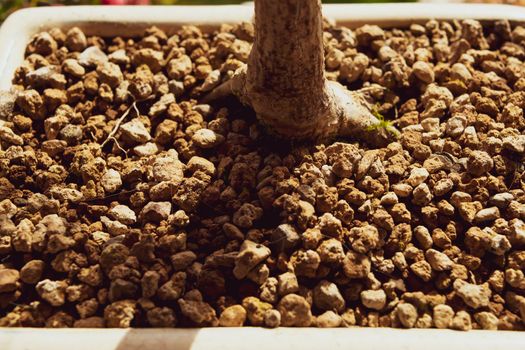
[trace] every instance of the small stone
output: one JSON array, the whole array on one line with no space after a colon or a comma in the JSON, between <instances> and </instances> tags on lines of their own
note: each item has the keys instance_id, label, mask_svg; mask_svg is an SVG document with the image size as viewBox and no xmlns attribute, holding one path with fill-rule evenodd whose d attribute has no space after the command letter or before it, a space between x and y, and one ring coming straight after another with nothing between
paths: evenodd
<instances>
[{"instance_id":1,"label":"small stone","mask_svg":"<svg viewBox=\"0 0 525 350\"><path fill-rule=\"evenodd\" d=\"M367 225L359 227L355 227L350 230L349 235L352 239L352 249L359 253L365 254L371 250L377 248L380 242L380 238L378 229L372 225Z\"/></svg>"},{"instance_id":2,"label":"small stone","mask_svg":"<svg viewBox=\"0 0 525 350\"><path fill-rule=\"evenodd\" d=\"M273 277L269 277L260 287L259 289L260 291L259 295L261 300L269 303L274 304L277 302L278 298L278 282L277 278Z\"/></svg>"},{"instance_id":3,"label":"small stone","mask_svg":"<svg viewBox=\"0 0 525 350\"><path fill-rule=\"evenodd\" d=\"M248 274L255 266L264 261L270 256L271 252L269 248L261 244L259 244L249 240L245 240L241 246L239 253L235 259L235 266L233 270L234 276L238 279L242 279L248 275Z\"/></svg>"},{"instance_id":4,"label":"small stone","mask_svg":"<svg viewBox=\"0 0 525 350\"><path fill-rule=\"evenodd\" d=\"M85 67L95 67L108 61L106 54L97 46L92 46L87 48L78 56L78 60L79 64Z\"/></svg>"},{"instance_id":5,"label":"small stone","mask_svg":"<svg viewBox=\"0 0 525 350\"><path fill-rule=\"evenodd\" d=\"M474 221L475 218L478 211L480 211L482 206L480 202L463 202L458 204L459 213L464 220L470 223Z\"/></svg>"},{"instance_id":6,"label":"small stone","mask_svg":"<svg viewBox=\"0 0 525 350\"><path fill-rule=\"evenodd\" d=\"M44 261L40 260L31 260L22 267L20 271L20 278L24 283L29 284L35 284L39 281L42 275L45 265Z\"/></svg>"},{"instance_id":7,"label":"small stone","mask_svg":"<svg viewBox=\"0 0 525 350\"><path fill-rule=\"evenodd\" d=\"M445 254L434 249L428 249L425 253L426 260L429 262L433 270L441 272L442 271L446 271L451 270L455 263Z\"/></svg>"},{"instance_id":8,"label":"small stone","mask_svg":"<svg viewBox=\"0 0 525 350\"><path fill-rule=\"evenodd\" d=\"M342 324L343 320L341 316L330 310L326 311L322 314L317 317L316 322L317 327L322 328L334 328L338 327Z\"/></svg>"},{"instance_id":9,"label":"small stone","mask_svg":"<svg viewBox=\"0 0 525 350\"><path fill-rule=\"evenodd\" d=\"M149 117L155 118L160 116L168 110L169 106L173 103L177 102L176 101L175 95L171 93L167 93L169 94L162 95L159 100L152 105L148 113Z\"/></svg>"},{"instance_id":10,"label":"small stone","mask_svg":"<svg viewBox=\"0 0 525 350\"><path fill-rule=\"evenodd\" d=\"M525 275L523 271L516 269L506 269L505 272L505 282L507 282L510 286L518 289L525 290Z\"/></svg>"},{"instance_id":11,"label":"small stone","mask_svg":"<svg viewBox=\"0 0 525 350\"><path fill-rule=\"evenodd\" d=\"M20 277L20 272L14 269L10 269L2 268L4 269L0 269L0 293L4 293L11 292L15 291L17 288L17 283Z\"/></svg>"},{"instance_id":12,"label":"small stone","mask_svg":"<svg viewBox=\"0 0 525 350\"><path fill-rule=\"evenodd\" d=\"M345 305L345 301L338 288L336 284L325 280L323 280L317 284L313 291L313 299L315 306L321 310L335 310L339 312L343 312Z\"/></svg>"},{"instance_id":13,"label":"small stone","mask_svg":"<svg viewBox=\"0 0 525 350\"><path fill-rule=\"evenodd\" d=\"M375 25L364 25L358 28L357 28L355 32L358 43L363 46L367 46L374 40L379 40L384 38L384 32L379 26Z\"/></svg>"},{"instance_id":14,"label":"small stone","mask_svg":"<svg viewBox=\"0 0 525 350\"><path fill-rule=\"evenodd\" d=\"M108 169L104 174L101 179L101 184L105 191L109 193L112 193L116 191L121 188L122 184L122 180L119 172L113 169Z\"/></svg>"},{"instance_id":15,"label":"small stone","mask_svg":"<svg viewBox=\"0 0 525 350\"><path fill-rule=\"evenodd\" d=\"M403 303L398 305L396 309L398 318L402 325L406 328L414 328L418 319L418 313L416 307L409 303Z\"/></svg>"},{"instance_id":16,"label":"small stone","mask_svg":"<svg viewBox=\"0 0 525 350\"><path fill-rule=\"evenodd\" d=\"M421 81L424 83L429 84L434 82L435 76L434 72L432 68L427 62L421 61L416 61L413 65L412 67L414 75Z\"/></svg>"},{"instance_id":17,"label":"small stone","mask_svg":"<svg viewBox=\"0 0 525 350\"><path fill-rule=\"evenodd\" d=\"M442 179L435 183L433 190L435 196L442 196L449 192L453 187L454 185L453 181L447 178L446 179Z\"/></svg>"},{"instance_id":18,"label":"small stone","mask_svg":"<svg viewBox=\"0 0 525 350\"><path fill-rule=\"evenodd\" d=\"M174 301L179 299L183 294L185 289L187 274L184 272L175 272L166 283L163 284L158 288L157 295L160 300L167 301Z\"/></svg>"},{"instance_id":19,"label":"small stone","mask_svg":"<svg viewBox=\"0 0 525 350\"><path fill-rule=\"evenodd\" d=\"M371 270L371 263L369 259L366 255L359 253L349 251L346 255L343 262L343 269L344 273L347 277L356 279L363 278L367 277Z\"/></svg>"},{"instance_id":20,"label":"small stone","mask_svg":"<svg viewBox=\"0 0 525 350\"><path fill-rule=\"evenodd\" d=\"M264 322L265 315L267 311L272 309L272 305L268 303L262 301L255 297L247 297L243 299L242 304L243 308L247 311L247 317L249 321L252 326L263 326Z\"/></svg>"},{"instance_id":21,"label":"small stone","mask_svg":"<svg viewBox=\"0 0 525 350\"><path fill-rule=\"evenodd\" d=\"M496 194L489 199L489 204L493 205L501 209L507 208L509 204L514 200L514 196L510 193L506 192L502 193L500 193Z\"/></svg>"},{"instance_id":22,"label":"small stone","mask_svg":"<svg viewBox=\"0 0 525 350\"><path fill-rule=\"evenodd\" d=\"M131 59L132 63L137 67L143 65L147 65L152 72L155 73L159 72L162 69L164 60L163 53L162 51L158 51L150 48L143 48L135 51Z\"/></svg>"},{"instance_id":23,"label":"small stone","mask_svg":"<svg viewBox=\"0 0 525 350\"><path fill-rule=\"evenodd\" d=\"M291 272L287 272L278 276L278 292L280 296L282 296L293 293L297 293L299 290L299 284L297 278L295 274Z\"/></svg>"},{"instance_id":24,"label":"small stone","mask_svg":"<svg viewBox=\"0 0 525 350\"><path fill-rule=\"evenodd\" d=\"M305 298L299 295L295 294L289 294L282 298L277 307L277 309L281 315L281 325L285 327L308 327L312 322L311 306L308 303Z\"/></svg>"},{"instance_id":25,"label":"small stone","mask_svg":"<svg viewBox=\"0 0 525 350\"><path fill-rule=\"evenodd\" d=\"M134 119L129 122L125 123L121 125L119 130L121 131L123 136L137 143L143 143L147 142L151 140L151 136L149 132L144 125L139 119Z\"/></svg>"},{"instance_id":26,"label":"small stone","mask_svg":"<svg viewBox=\"0 0 525 350\"><path fill-rule=\"evenodd\" d=\"M23 138L13 132L13 130L5 126L0 126L0 140L1 140L9 144L21 146L24 144Z\"/></svg>"},{"instance_id":27,"label":"small stone","mask_svg":"<svg viewBox=\"0 0 525 350\"><path fill-rule=\"evenodd\" d=\"M192 251L187 250L189 251L185 251L177 253L171 256L170 260L175 271L183 271L187 269L197 258L197 255Z\"/></svg>"},{"instance_id":28,"label":"small stone","mask_svg":"<svg viewBox=\"0 0 525 350\"><path fill-rule=\"evenodd\" d=\"M68 124L61 129L59 133L59 138L67 142L68 145L75 145L79 143L81 141L82 137L82 128L78 125Z\"/></svg>"},{"instance_id":29,"label":"small stone","mask_svg":"<svg viewBox=\"0 0 525 350\"><path fill-rule=\"evenodd\" d=\"M477 223L482 223L490 221L494 221L500 217L500 212L498 208L499 207L489 207L491 208L487 208L479 210L476 214L474 218L474 222Z\"/></svg>"},{"instance_id":30,"label":"small stone","mask_svg":"<svg viewBox=\"0 0 525 350\"><path fill-rule=\"evenodd\" d=\"M80 65L78 61L74 59L67 59L62 62L62 68L63 72L64 72L73 76L73 77L80 78L85 75L85 68L81 65Z\"/></svg>"},{"instance_id":31,"label":"small stone","mask_svg":"<svg viewBox=\"0 0 525 350\"><path fill-rule=\"evenodd\" d=\"M293 270L297 276L302 276L310 278L314 278L320 265L320 258L316 251L310 250L298 250L291 256L290 260Z\"/></svg>"},{"instance_id":32,"label":"small stone","mask_svg":"<svg viewBox=\"0 0 525 350\"><path fill-rule=\"evenodd\" d=\"M491 312L483 311L484 312L475 313L474 318L479 325L485 330L498 330L498 325L499 321L497 317L492 313Z\"/></svg>"},{"instance_id":33,"label":"small stone","mask_svg":"<svg viewBox=\"0 0 525 350\"><path fill-rule=\"evenodd\" d=\"M205 149L213 148L217 146L223 142L224 138L222 135L218 134L212 130L203 128L204 129L197 130L192 137L193 142L198 146Z\"/></svg>"},{"instance_id":34,"label":"small stone","mask_svg":"<svg viewBox=\"0 0 525 350\"><path fill-rule=\"evenodd\" d=\"M433 320L436 328L441 329L446 329L450 327L452 323L455 314L453 309L448 305L440 304L433 307Z\"/></svg>"},{"instance_id":35,"label":"small stone","mask_svg":"<svg viewBox=\"0 0 525 350\"><path fill-rule=\"evenodd\" d=\"M280 224L277 228L273 230L272 236L271 240L276 243L274 243L274 247L280 252L285 252L289 251L295 247L301 239L296 229L292 225L288 224Z\"/></svg>"},{"instance_id":36,"label":"small stone","mask_svg":"<svg viewBox=\"0 0 525 350\"><path fill-rule=\"evenodd\" d=\"M7 199L0 201L0 215L4 215L8 218L10 219L16 214L18 210L17 206L13 204L11 200Z\"/></svg>"},{"instance_id":37,"label":"small stone","mask_svg":"<svg viewBox=\"0 0 525 350\"><path fill-rule=\"evenodd\" d=\"M150 298L152 297L157 293L159 286L160 275L156 272L154 271L148 271L143 274L141 281L142 295L142 296L146 298Z\"/></svg>"},{"instance_id":38,"label":"small stone","mask_svg":"<svg viewBox=\"0 0 525 350\"><path fill-rule=\"evenodd\" d=\"M179 57L171 60L170 60L167 67L167 72L170 79L182 80L183 79L192 72L192 61L187 55L183 55Z\"/></svg>"},{"instance_id":39,"label":"small stone","mask_svg":"<svg viewBox=\"0 0 525 350\"><path fill-rule=\"evenodd\" d=\"M399 201L398 197L395 192L389 192L387 193L381 197L381 204L384 206L392 206L398 203Z\"/></svg>"},{"instance_id":40,"label":"small stone","mask_svg":"<svg viewBox=\"0 0 525 350\"><path fill-rule=\"evenodd\" d=\"M421 260L410 265L410 268L413 273L424 281L427 282L431 280L432 276L432 269L430 264L424 260Z\"/></svg>"},{"instance_id":41,"label":"small stone","mask_svg":"<svg viewBox=\"0 0 525 350\"><path fill-rule=\"evenodd\" d=\"M431 235L428 229L424 226L417 226L414 230L414 235L416 239L423 249L429 249L433 244L433 240Z\"/></svg>"},{"instance_id":42,"label":"small stone","mask_svg":"<svg viewBox=\"0 0 525 350\"><path fill-rule=\"evenodd\" d=\"M341 241L334 238L322 241L317 250L322 262L326 264L333 264L337 265L342 263L345 257L344 250Z\"/></svg>"},{"instance_id":43,"label":"small stone","mask_svg":"<svg viewBox=\"0 0 525 350\"><path fill-rule=\"evenodd\" d=\"M63 305L65 302L65 294L67 286L66 282L62 281L54 281L46 279L37 283L35 288L41 298L46 301L53 306L57 307Z\"/></svg>"},{"instance_id":44,"label":"small stone","mask_svg":"<svg viewBox=\"0 0 525 350\"><path fill-rule=\"evenodd\" d=\"M466 167L467 171L471 174L475 176L480 176L489 171L493 168L494 163L492 157L487 153L483 151L472 151L467 160Z\"/></svg>"},{"instance_id":45,"label":"small stone","mask_svg":"<svg viewBox=\"0 0 525 350\"><path fill-rule=\"evenodd\" d=\"M17 95L16 103L18 106L26 115L35 120L43 120L44 116L45 109L44 102L41 95L35 90L31 89L29 90L25 90L21 92Z\"/></svg>"},{"instance_id":46,"label":"small stone","mask_svg":"<svg viewBox=\"0 0 525 350\"><path fill-rule=\"evenodd\" d=\"M112 328L130 328L133 320L137 311L137 306L135 301L131 300L120 300L122 301L117 301L107 306L104 310L104 318L107 327Z\"/></svg>"},{"instance_id":47,"label":"small stone","mask_svg":"<svg viewBox=\"0 0 525 350\"><path fill-rule=\"evenodd\" d=\"M381 310L385 307L386 303L386 295L383 289L377 290L366 290L361 292L360 295L361 301L365 307L375 310Z\"/></svg>"},{"instance_id":48,"label":"small stone","mask_svg":"<svg viewBox=\"0 0 525 350\"><path fill-rule=\"evenodd\" d=\"M148 222L159 222L168 218L171 212L172 206L171 202L150 202L145 205L140 214L141 219Z\"/></svg>"},{"instance_id":49,"label":"small stone","mask_svg":"<svg viewBox=\"0 0 525 350\"><path fill-rule=\"evenodd\" d=\"M420 328L424 329L428 328L432 328L434 327L433 320L431 315L427 313L425 313L418 318L414 327L416 328Z\"/></svg>"},{"instance_id":50,"label":"small stone","mask_svg":"<svg viewBox=\"0 0 525 350\"><path fill-rule=\"evenodd\" d=\"M454 116L447 120L446 125L446 134L451 136L452 137L459 137L464 131L467 125L467 121L465 117L461 116Z\"/></svg>"},{"instance_id":51,"label":"small stone","mask_svg":"<svg viewBox=\"0 0 525 350\"><path fill-rule=\"evenodd\" d=\"M247 316L246 310L240 305L234 305L225 309L221 314L219 320L219 325L222 327L241 327L243 326Z\"/></svg>"},{"instance_id":52,"label":"small stone","mask_svg":"<svg viewBox=\"0 0 525 350\"><path fill-rule=\"evenodd\" d=\"M417 205L424 206L431 202L433 196L427 184L426 183L422 183L413 189L413 198L412 202Z\"/></svg>"},{"instance_id":53,"label":"small stone","mask_svg":"<svg viewBox=\"0 0 525 350\"><path fill-rule=\"evenodd\" d=\"M504 148L511 151L516 153L520 153L520 154L525 152L525 135L519 135L517 136L511 136L503 138L503 148Z\"/></svg>"},{"instance_id":54,"label":"small stone","mask_svg":"<svg viewBox=\"0 0 525 350\"><path fill-rule=\"evenodd\" d=\"M33 46L34 52L43 56L49 55L57 50L57 43L53 37L51 36L49 32L42 32L37 34L33 37L29 46Z\"/></svg>"},{"instance_id":55,"label":"small stone","mask_svg":"<svg viewBox=\"0 0 525 350\"><path fill-rule=\"evenodd\" d=\"M460 298L469 306L475 309L488 306L490 301L491 291L489 287L486 284L482 285L477 285L469 283L463 280L457 279L453 285L455 291Z\"/></svg>"},{"instance_id":56,"label":"small stone","mask_svg":"<svg viewBox=\"0 0 525 350\"><path fill-rule=\"evenodd\" d=\"M429 175L429 172L424 168L413 168L411 172L409 177L406 181L413 187L415 187L426 181Z\"/></svg>"},{"instance_id":57,"label":"small stone","mask_svg":"<svg viewBox=\"0 0 525 350\"><path fill-rule=\"evenodd\" d=\"M129 206L119 204L110 209L108 213L109 216L125 225L130 225L136 223L137 219L135 212L128 207Z\"/></svg>"},{"instance_id":58,"label":"small stone","mask_svg":"<svg viewBox=\"0 0 525 350\"><path fill-rule=\"evenodd\" d=\"M215 174L216 169L214 164L210 161L204 158L196 156L193 156L188 162L187 164L188 170L192 172L201 171L211 176Z\"/></svg>"},{"instance_id":59,"label":"small stone","mask_svg":"<svg viewBox=\"0 0 525 350\"><path fill-rule=\"evenodd\" d=\"M149 323L152 327L157 328L171 328L175 327L176 323L176 319L175 312L171 309L167 307L155 307L155 308L148 310L146 315Z\"/></svg>"},{"instance_id":60,"label":"small stone","mask_svg":"<svg viewBox=\"0 0 525 350\"><path fill-rule=\"evenodd\" d=\"M263 212L262 208L249 203L245 203L233 214L233 223L239 227L248 229L252 227L255 221L259 220L262 216Z\"/></svg>"},{"instance_id":61,"label":"small stone","mask_svg":"<svg viewBox=\"0 0 525 350\"><path fill-rule=\"evenodd\" d=\"M106 246L102 251L100 255L99 261L100 265L104 271L108 272L115 266L124 263L129 255L129 249L125 245L118 243L111 243Z\"/></svg>"},{"instance_id":62,"label":"small stone","mask_svg":"<svg viewBox=\"0 0 525 350\"><path fill-rule=\"evenodd\" d=\"M450 328L457 330L466 331L468 331L472 329L471 318L469 313L465 311L458 311L454 317L450 326Z\"/></svg>"},{"instance_id":63,"label":"small stone","mask_svg":"<svg viewBox=\"0 0 525 350\"><path fill-rule=\"evenodd\" d=\"M422 101L425 106L430 104L434 102L442 102L445 107L449 107L452 102L454 97L450 90L445 87L433 83L428 85L424 93L421 98ZM429 169L425 166L429 171Z\"/></svg>"},{"instance_id":64,"label":"small stone","mask_svg":"<svg viewBox=\"0 0 525 350\"><path fill-rule=\"evenodd\" d=\"M158 153L159 149L156 143L152 142L147 142L147 143L133 147L133 151L137 156L141 157L145 157L154 155Z\"/></svg>"},{"instance_id":65,"label":"small stone","mask_svg":"<svg viewBox=\"0 0 525 350\"><path fill-rule=\"evenodd\" d=\"M269 328L276 328L280 326L281 322L281 315L279 311L274 309L270 309L265 312L264 317L264 325Z\"/></svg>"},{"instance_id":66,"label":"small stone","mask_svg":"<svg viewBox=\"0 0 525 350\"><path fill-rule=\"evenodd\" d=\"M258 285L262 285L268 278L270 273L270 271L267 265L265 264L262 264L258 265L248 273L247 278L254 282Z\"/></svg>"},{"instance_id":67,"label":"small stone","mask_svg":"<svg viewBox=\"0 0 525 350\"><path fill-rule=\"evenodd\" d=\"M11 115L14 109L17 97L17 94L14 89L10 91L0 91L0 119L3 120L7 120Z\"/></svg>"},{"instance_id":68,"label":"small stone","mask_svg":"<svg viewBox=\"0 0 525 350\"><path fill-rule=\"evenodd\" d=\"M97 71L100 83L106 84L112 88L118 87L121 83L123 79L123 75L120 68L116 63L106 62L97 66Z\"/></svg>"},{"instance_id":69,"label":"small stone","mask_svg":"<svg viewBox=\"0 0 525 350\"><path fill-rule=\"evenodd\" d=\"M152 173L151 175L156 182L169 181L178 184L183 180L184 176L184 164L178 159L178 155L175 150L169 150L166 154L160 155L156 157L152 167Z\"/></svg>"},{"instance_id":70,"label":"small stone","mask_svg":"<svg viewBox=\"0 0 525 350\"><path fill-rule=\"evenodd\" d=\"M397 184L393 184L392 187L393 192L399 197L404 198L409 197L413 190L413 187L408 184L398 183Z\"/></svg>"},{"instance_id":71,"label":"small stone","mask_svg":"<svg viewBox=\"0 0 525 350\"><path fill-rule=\"evenodd\" d=\"M79 52L83 51L87 46L87 39L85 35L80 28L74 27L67 31L66 37L65 44L69 51L74 52L76 51Z\"/></svg>"}]
</instances>

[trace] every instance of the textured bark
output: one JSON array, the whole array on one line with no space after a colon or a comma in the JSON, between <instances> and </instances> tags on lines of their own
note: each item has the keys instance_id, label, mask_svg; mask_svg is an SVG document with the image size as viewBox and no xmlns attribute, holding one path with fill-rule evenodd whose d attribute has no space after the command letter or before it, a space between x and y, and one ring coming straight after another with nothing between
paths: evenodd
<instances>
[{"instance_id":1,"label":"textured bark","mask_svg":"<svg viewBox=\"0 0 525 350\"><path fill-rule=\"evenodd\" d=\"M354 136L375 143L381 143L389 138L389 133L382 128L369 128L379 122L370 112L364 100L358 95L349 91L343 86L335 82L328 81L325 77L321 0L255 0L255 39L247 66L237 72L233 78L210 95L213 98L232 93L239 97L242 102L252 107L262 123L275 133L284 137L298 139L319 139L336 135L343 136Z\"/></svg>"},{"instance_id":2,"label":"textured bark","mask_svg":"<svg viewBox=\"0 0 525 350\"><path fill-rule=\"evenodd\" d=\"M255 4L255 25L256 31L255 40L248 63L246 89L248 102L256 112L262 122L278 133L301 138L308 137L318 129L322 117L330 107L330 101L325 91L324 62L324 53L322 39L322 21L320 0L257 0Z\"/></svg>"}]
</instances>

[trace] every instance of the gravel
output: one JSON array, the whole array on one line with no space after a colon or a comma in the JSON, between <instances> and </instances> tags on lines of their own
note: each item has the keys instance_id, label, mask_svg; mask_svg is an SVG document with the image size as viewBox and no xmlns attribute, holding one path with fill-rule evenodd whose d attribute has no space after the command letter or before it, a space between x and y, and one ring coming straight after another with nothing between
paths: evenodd
<instances>
[{"instance_id":1,"label":"gravel","mask_svg":"<svg viewBox=\"0 0 525 350\"><path fill-rule=\"evenodd\" d=\"M169 34L152 27L136 38L102 38L86 35L78 28L40 32L28 43L25 61L16 71L12 93L0 93L0 206L0 326L55 327L290 327L378 327L525 330L525 181L522 163L525 151L525 75L525 29L518 24L465 20L452 23L433 21L403 29L385 29L369 24L353 30L326 25L325 31L327 76L360 91L374 109L401 130L398 139L377 150L350 140L311 144L292 143L270 136L251 113L234 101L202 102L206 93L228 78L246 61L253 41L252 24L225 25L210 35L191 25Z\"/></svg>"}]
</instances>

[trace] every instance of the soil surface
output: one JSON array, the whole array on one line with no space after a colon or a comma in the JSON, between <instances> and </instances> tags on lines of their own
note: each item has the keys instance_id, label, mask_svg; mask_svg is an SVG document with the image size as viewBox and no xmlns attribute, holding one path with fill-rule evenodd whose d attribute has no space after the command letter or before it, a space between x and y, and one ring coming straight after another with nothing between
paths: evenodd
<instances>
[{"instance_id":1,"label":"soil surface","mask_svg":"<svg viewBox=\"0 0 525 350\"><path fill-rule=\"evenodd\" d=\"M487 23L467 20L460 22L431 21L405 29L383 29L369 24L353 30L325 24L326 75L367 96L381 122L377 128L397 127L401 132L397 141L377 150L345 139L318 145L290 143L265 134L251 111L232 99L204 105L201 99L247 61L254 35L252 24L224 25L212 34L204 34L195 26L184 27L171 36L156 28L148 29L140 39L87 37L79 28L38 33L27 46L26 58L14 77L15 93L0 93L0 182L0 326L59 327L315 326L320 327L359 326L380 327L524 330L525 313L525 197L524 186L525 28L502 21Z\"/></svg>"}]
</instances>

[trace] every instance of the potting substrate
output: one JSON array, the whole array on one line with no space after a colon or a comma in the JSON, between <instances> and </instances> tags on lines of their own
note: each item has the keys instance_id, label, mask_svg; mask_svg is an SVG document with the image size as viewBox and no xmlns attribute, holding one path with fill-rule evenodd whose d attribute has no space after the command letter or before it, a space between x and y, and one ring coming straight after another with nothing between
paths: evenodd
<instances>
[{"instance_id":1,"label":"potting substrate","mask_svg":"<svg viewBox=\"0 0 525 350\"><path fill-rule=\"evenodd\" d=\"M380 122L371 128L400 129L390 144L378 149L352 139L336 139L319 144L278 139L260 125L252 111L231 98L204 104L204 97L247 61L254 35L252 23L226 24L210 34L194 26L185 26L170 36L154 26L137 38L87 36L78 28L49 30L35 35L27 47L25 60L15 73L12 92L0 94L0 207L0 326L45 327L199 327L222 326L380 327L523 330L525 325L525 196L524 187L525 27L506 21L433 21L392 30L368 24L353 30L325 22L326 76L364 94Z\"/></svg>"}]
</instances>

